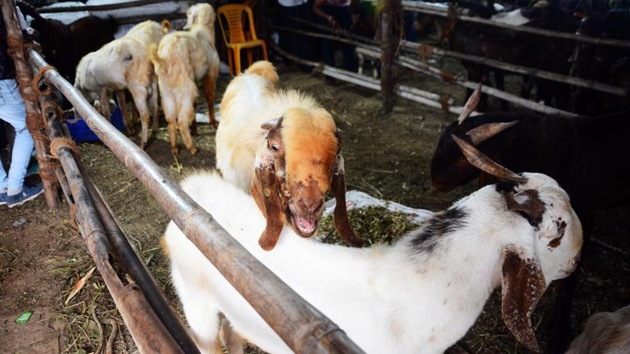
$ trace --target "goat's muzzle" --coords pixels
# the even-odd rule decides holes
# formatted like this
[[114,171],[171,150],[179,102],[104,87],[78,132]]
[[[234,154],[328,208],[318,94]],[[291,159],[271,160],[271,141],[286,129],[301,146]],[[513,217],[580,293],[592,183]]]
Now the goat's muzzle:
[[301,198],[293,202],[289,202],[287,213],[287,218],[296,232],[303,237],[310,237],[315,233],[319,221],[323,213],[323,207],[324,203],[322,198]]

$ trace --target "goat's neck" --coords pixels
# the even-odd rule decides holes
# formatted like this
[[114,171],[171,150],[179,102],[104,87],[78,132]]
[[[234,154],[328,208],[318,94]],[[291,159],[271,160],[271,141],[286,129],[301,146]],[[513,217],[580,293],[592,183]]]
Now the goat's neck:
[[[493,289],[500,285],[501,273],[502,251],[511,235],[507,235],[499,230],[514,230],[500,223],[521,221],[498,215],[505,204],[503,200],[495,198],[496,207],[486,208],[486,205],[458,206],[433,218],[425,227],[407,236],[405,240],[401,240],[409,255],[408,261],[413,262],[411,269],[417,278],[441,290],[436,294],[451,294],[454,305],[465,307],[473,311],[480,311]],[[452,216],[459,213],[466,214],[457,216]],[[489,195],[498,193],[491,191]]]

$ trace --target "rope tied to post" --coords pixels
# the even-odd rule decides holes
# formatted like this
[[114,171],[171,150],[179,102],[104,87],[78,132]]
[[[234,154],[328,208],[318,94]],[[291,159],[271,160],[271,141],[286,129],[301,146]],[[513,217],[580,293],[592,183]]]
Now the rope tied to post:
[[41,81],[45,81],[43,77],[48,70],[57,70],[54,66],[49,65],[45,65],[35,74],[31,83],[31,87],[33,91],[38,92],[39,95],[49,95],[53,92],[51,86],[46,83],[40,84]]
[[59,158],[59,150],[62,148],[66,148],[70,150],[74,154],[78,154],[77,144],[70,138],[64,137],[58,137],[51,140],[50,149],[52,157],[58,160]]
[[[32,102],[36,102],[38,99],[37,91],[31,90],[30,78],[26,75],[22,75],[16,69],[16,80],[18,83],[22,96],[24,100]],[[8,54],[13,58],[21,57],[23,58],[25,54],[25,49],[24,42],[21,38],[13,36],[7,35],[8,50]]]

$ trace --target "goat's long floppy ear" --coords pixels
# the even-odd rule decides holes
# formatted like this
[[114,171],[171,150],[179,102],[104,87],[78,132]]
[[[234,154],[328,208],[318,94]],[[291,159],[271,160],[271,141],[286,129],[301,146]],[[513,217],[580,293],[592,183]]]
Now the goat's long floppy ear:
[[341,151],[341,140],[340,131],[338,128],[335,134],[338,141],[338,150],[335,165],[333,169],[331,185],[331,190],[335,198],[336,202],[335,208],[333,214],[333,219],[335,227],[343,241],[355,247],[360,247],[364,245],[363,240],[355,234],[350,224],[346,204],[345,193],[346,195],[345,177],[344,160]]
[[261,210],[266,220],[266,227],[259,239],[259,244],[263,249],[268,251],[273,249],[277,243],[281,232],[286,222],[286,216],[284,212],[285,206],[280,195],[280,187],[273,166],[266,166],[255,167],[255,174],[253,183],[251,189],[251,193],[258,206]]
[[481,93],[481,82],[475,90],[471,95],[467,101],[463,109],[458,118],[458,124],[461,125],[464,120],[470,116],[477,106],[479,102]]
[[521,344],[535,352],[541,352],[531,324],[531,315],[536,305],[546,289],[545,279],[539,264],[536,260],[523,258],[518,252],[512,249],[505,250],[505,252],[502,270],[502,313],[505,324]]
[[257,161],[257,165],[261,164],[265,166],[270,166],[274,169],[277,176],[284,176],[286,167],[285,150],[283,140],[281,134],[283,117],[269,120],[261,124],[261,129],[268,131],[266,138],[267,142],[267,149],[262,154],[259,161]]
[[511,122],[501,122],[489,123],[483,124],[468,131],[466,133],[471,139],[473,145],[478,145],[483,142],[496,135],[508,128],[513,126],[519,122],[517,121],[513,121]]

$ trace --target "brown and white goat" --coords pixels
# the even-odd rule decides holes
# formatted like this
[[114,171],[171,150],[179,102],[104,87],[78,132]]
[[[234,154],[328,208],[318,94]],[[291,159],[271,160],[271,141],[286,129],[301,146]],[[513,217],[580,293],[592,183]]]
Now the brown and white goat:
[[124,95],[124,90],[129,90],[140,116],[142,128],[140,145],[143,149],[147,144],[149,135],[148,130],[150,120],[153,116],[152,130],[155,135],[158,128],[158,86],[150,56],[150,46],[157,44],[163,36],[166,29],[156,22],[148,20],[136,25],[124,36],[105,45],[98,50],[83,57],[77,67],[74,86],[79,90],[89,99],[98,99],[100,103],[100,112],[105,118],[110,119],[110,110],[109,101],[111,92],[116,92],[128,132],[134,132],[133,123],[126,106]]
[[[349,223],[345,200],[344,162],[341,152],[340,134],[331,115],[311,97],[295,90],[279,90],[275,86],[279,78],[273,65],[266,61],[259,61],[231,81],[224,94],[220,109],[222,120],[216,134],[216,159],[218,168],[226,179],[252,194],[267,221],[267,225],[259,241],[262,249],[271,250],[275,245],[286,222],[290,224],[301,237],[311,237],[315,232],[324,207],[324,199],[328,191],[332,191],[337,201],[334,216],[335,226],[345,243],[357,246],[362,245],[362,240],[355,235]],[[278,200],[270,194],[277,194],[282,197]]]
[[214,117],[214,100],[216,85],[216,80],[219,74],[220,63],[218,54],[215,47],[215,34],[214,25],[216,16],[211,4],[196,4],[188,8],[186,30],[173,32],[165,35],[152,55],[152,60],[158,77],[162,106],[167,123],[172,152],[178,154],[177,139],[178,128],[184,144],[191,154],[196,154],[198,150],[191,137],[190,128],[195,118],[195,105],[198,94],[197,83],[202,81],[208,108],[209,119],[216,128],[218,124]]

